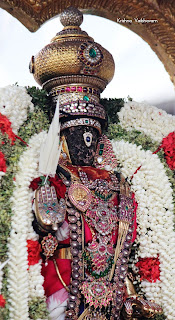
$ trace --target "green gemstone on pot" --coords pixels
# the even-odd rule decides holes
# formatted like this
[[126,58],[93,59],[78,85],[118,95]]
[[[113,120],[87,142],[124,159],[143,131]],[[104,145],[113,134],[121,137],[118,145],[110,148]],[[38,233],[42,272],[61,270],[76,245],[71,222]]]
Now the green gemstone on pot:
[[83,98],[84,101],[89,101],[89,97],[85,95]]
[[94,48],[90,48],[89,52],[89,56],[92,58],[95,58],[97,54]]

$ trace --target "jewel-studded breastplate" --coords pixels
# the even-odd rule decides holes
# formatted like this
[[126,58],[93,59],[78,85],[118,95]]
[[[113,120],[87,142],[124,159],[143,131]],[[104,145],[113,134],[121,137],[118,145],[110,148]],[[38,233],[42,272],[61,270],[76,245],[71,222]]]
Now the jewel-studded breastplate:
[[[118,229],[120,213],[113,200],[120,188],[120,184],[115,174],[111,174],[109,180],[101,179],[89,180],[87,174],[81,169],[78,170],[80,181],[71,185],[68,192],[68,196],[71,203],[81,212],[82,220],[82,231],[84,219],[88,225],[92,234],[92,241],[88,242],[86,246],[82,246],[82,253],[77,253],[80,259],[82,264],[81,281],[76,280],[79,290],[78,298],[80,303],[80,294],[84,297],[85,309],[82,319],[90,320],[93,319],[120,319],[120,311],[123,303],[124,285],[124,281],[127,270],[127,264],[129,253],[129,249],[133,230],[131,227],[126,229],[120,240],[122,245],[122,251],[116,252],[116,244],[114,241],[114,235]],[[73,311],[67,310],[67,319],[69,319]],[[69,226],[72,234],[72,225]],[[79,230],[77,233],[84,235]],[[72,319],[79,319],[76,316]],[[118,255],[118,259],[114,258]],[[75,217],[78,216],[76,212]],[[72,299],[70,293],[70,300]],[[113,269],[114,261],[115,265]],[[73,264],[74,266],[74,257]]]

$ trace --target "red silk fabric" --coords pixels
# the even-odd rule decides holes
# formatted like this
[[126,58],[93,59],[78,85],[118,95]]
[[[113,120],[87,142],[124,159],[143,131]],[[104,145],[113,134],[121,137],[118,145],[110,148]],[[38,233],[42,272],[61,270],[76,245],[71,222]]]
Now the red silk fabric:
[[[44,262],[42,265],[42,272],[41,272],[44,278],[44,284],[43,284],[46,296],[47,297],[48,297],[57,291],[64,287],[59,279],[59,278],[56,272],[55,266],[53,262],[53,260],[48,260],[48,265],[46,266]],[[56,259],[57,264],[58,268],[59,271],[63,280],[67,286],[70,284],[71,268],[71,260],[69,259]]]

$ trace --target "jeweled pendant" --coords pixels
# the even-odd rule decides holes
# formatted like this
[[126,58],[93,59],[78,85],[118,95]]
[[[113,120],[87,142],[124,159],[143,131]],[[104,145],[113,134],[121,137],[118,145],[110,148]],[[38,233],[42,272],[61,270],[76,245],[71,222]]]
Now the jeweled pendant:
[[[71,202],[77,209],[83,212],[85,212],[88,208],[91,202],[92,198],[90,190],[85,186],[79,183],[75,183],[71,185],[68,192],[68,195]],[[70,227],[72,228],[72,224]],[[74,231],[73,228],[72,230]]]
[[84,141],[87,147],[90,147],[92,142],[92,137],[93,137],[91,132],[85,132],[83,135]]

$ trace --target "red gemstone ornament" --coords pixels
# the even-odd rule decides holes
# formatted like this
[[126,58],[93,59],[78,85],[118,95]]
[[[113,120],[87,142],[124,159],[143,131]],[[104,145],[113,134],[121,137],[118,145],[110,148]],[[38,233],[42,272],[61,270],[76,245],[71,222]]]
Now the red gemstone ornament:
[[46,256],[46,260],[52,256],[53,256],[54,252],[56,249],[58,245],[58,241],[57,241],[56,237],[54,237],[50,232],[47,236],[43,237],[43,240],[41,242],[42,248],[44,252],[42,253]]

